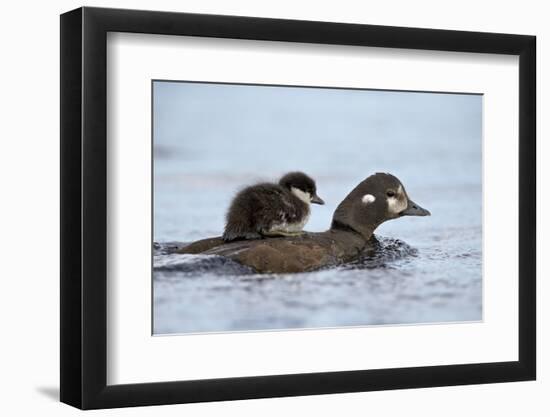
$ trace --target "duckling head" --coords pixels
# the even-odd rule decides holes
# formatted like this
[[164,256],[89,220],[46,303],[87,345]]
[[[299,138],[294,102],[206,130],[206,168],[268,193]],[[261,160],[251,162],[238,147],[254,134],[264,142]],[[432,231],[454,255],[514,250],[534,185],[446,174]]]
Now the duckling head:
[[385,221],[406,216],[427,216],[431,213],[410,199],[402,183],[393,175],[385,173],[377,173],[367,178],[355,187],[339,205],[334,214],[331,229],[343,228],[352,230],[362,235],[365,239],[369,239],[376,228]]
[[301,200],[308,204],[313,203],[322,205],[326,203],[317,194],[316,183],[311,177],[301,172],[291,172],[284,175],[279,181],[279,185],[287,189]]

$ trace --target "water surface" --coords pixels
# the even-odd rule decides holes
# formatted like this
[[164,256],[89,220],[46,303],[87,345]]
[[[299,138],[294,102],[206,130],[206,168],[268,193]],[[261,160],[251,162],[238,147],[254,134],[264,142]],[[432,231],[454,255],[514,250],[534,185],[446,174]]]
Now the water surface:
[[[313,89],[157,82],[154,89],[154,240],[160,244],[154,255],[154,332],[158,334],[197,332],[211,332],[467,321],[482,319],[481,122],[482,96],[475,95],[415,93],[327,89]],[[303,274],[261,275],[221,257],[170,254],[170,246],[222,234],[225,211],[236,190],[257,181],[273,181],[289,170],[303,170],[316,179],[320,196],[328,203],[324,206],[313,206],[307,231],[323,231],[329,226],[333,210],[352,188],[373,172],[389,172],[400,178],[412,199],[432,212],[432,217],[403,218],[385,223],[376,232],[381,244],[377,256],[336,268]]]

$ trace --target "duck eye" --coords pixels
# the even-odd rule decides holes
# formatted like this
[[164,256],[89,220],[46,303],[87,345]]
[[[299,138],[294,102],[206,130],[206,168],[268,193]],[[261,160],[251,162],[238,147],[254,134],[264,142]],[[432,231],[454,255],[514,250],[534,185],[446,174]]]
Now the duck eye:
[[386,193],[387,196],[389,197],[393,197],[395,196],[395,192],[392,190],[388,190]]

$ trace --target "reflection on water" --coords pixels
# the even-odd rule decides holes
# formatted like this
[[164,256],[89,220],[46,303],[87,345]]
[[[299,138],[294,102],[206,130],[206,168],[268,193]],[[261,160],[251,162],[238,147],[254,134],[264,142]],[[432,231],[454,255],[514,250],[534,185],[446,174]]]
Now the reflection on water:
[[[159,243],[154,258],[154,333],[210,332],[481,320],[482,316],[481,123],[481,96],[439,94],[244,87],[175,83],[155,83],[154,240]],[[313,207],[307,231],[325,231],[338,204],[355,185],[373,172],[389,172],[400,178],[412,199],[431,211],[432,217],[399,219],[384,223],[377,231],[381,246],[375,254],[348,265],[309,273],[281,275],[261,275],[221,257],[171,254],[171,248],[181,243],[222,234],[225,211],[236,190],[259,180],[275,180],[284,173],[298,168],[317,180],[319,194],[328,204]]]

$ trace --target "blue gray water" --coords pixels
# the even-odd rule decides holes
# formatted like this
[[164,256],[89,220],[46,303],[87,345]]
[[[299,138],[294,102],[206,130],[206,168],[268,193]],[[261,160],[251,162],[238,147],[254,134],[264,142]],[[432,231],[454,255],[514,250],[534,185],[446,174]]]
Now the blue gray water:
[[[154,255],[154,333],[218,332],[482,320],[482,203],[481,168],[482,96],[472,95],[293,88],[154,82],[154,240],[160,244]],[[335,207],[356,184],[374,172],[389,172],[400,178],[412,199],[432,212],[431,217],[398,219],[384,223],[376,232],[381,244],[376,256],[337,268],[302,274],[259,275],[233,262],[219,257],[169,254],[169,246],[222,234],[225,212],[233,194],[244,186],[258,181],[275,180],[285,172],[300,169],[317,179],[318,193],[328,204],[314,207],[306,230],[321,231],[328,228]]]

